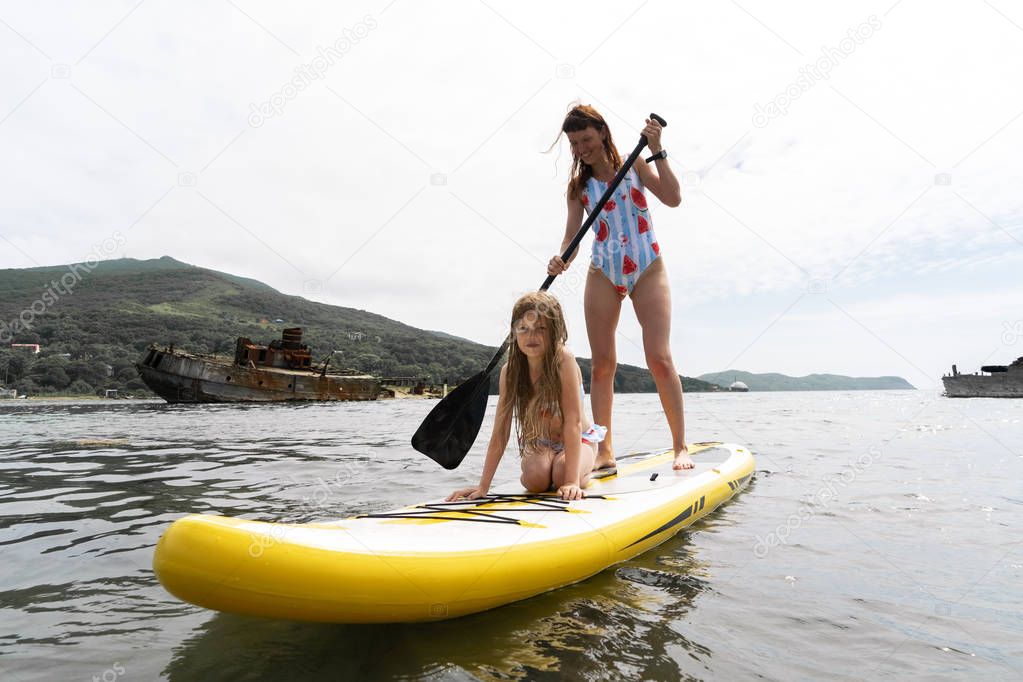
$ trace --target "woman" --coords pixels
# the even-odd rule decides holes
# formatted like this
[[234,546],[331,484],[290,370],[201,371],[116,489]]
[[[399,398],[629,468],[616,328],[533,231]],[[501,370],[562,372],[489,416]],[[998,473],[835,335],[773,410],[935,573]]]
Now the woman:
[[[590,105],[573,106],[564,119],[561,130],[569,140],[574,161],[567,194],[568,217],[561,249],[562,254],[582,224],[584,212],[600,211],[598,219],[593,223],[594,239],[584,296],[584,309],[592,358],[591,395],[594,419],[609,429],[599,448],[595,467],[613,466],[615,462],[612,433],[613,388],[616,365],[615,337],[623,299],[630,296],[643,333],[644,350],[671,432],[675,456],[673,469],[693,468],[685,442],[682,386],[670,352],[670,287],[646,201],[646,188],[665,205],[676,208],[681,202],[680,187],[661,144],[661,125],[647,118],[643,131],[653,156],[647,163],[640,162],[632,167],[610,200],[602,206],[595,205],[623,163],[604,118]],[[575,255],[566,264],[558,254],[549,260],[548,275],[565,273]]]

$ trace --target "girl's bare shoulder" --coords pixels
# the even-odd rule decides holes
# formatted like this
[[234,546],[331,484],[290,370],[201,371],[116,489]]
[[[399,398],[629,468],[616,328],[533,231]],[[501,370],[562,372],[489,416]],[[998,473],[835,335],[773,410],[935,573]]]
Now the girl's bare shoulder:
[[578,364],[573,353],[571,351],[567,346],[562,346],[559,355],[559,365],[563,372],[567,369],[575,372],[579,372]]

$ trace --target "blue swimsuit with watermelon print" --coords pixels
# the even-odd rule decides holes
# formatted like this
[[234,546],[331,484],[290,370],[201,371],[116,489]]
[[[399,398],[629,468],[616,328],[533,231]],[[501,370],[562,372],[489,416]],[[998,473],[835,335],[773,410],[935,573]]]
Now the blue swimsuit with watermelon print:
[[[595,234],[591,256],[591,266],[601,271],[614,286],[622,298],[630,294],[644,271],[661,253],[655,236],[643,188],[635,169],[630,169],[612,197],[605,203],[592,227]],[[580,198],[588,214],[607,188],[607,184],[590,177]]]

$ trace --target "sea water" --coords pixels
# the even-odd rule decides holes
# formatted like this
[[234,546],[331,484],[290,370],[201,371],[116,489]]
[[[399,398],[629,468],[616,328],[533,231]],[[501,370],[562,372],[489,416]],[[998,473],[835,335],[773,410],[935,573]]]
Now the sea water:
[[[435,402],[408,400],[367,403],[172,406],[155,402],[102,401],[0,402],[0,678],[5,680],[430,679],[706,679],[1023,678],[1023,400],[951,400],[931,391],[687,394],[687,440],[739,442],[752,448],[758,471],[746,491],[664,544],[584,582],[481,614],[438,623],[406,625],[326,625],[257,619],[211,612],[178,601],[163,590],[151,572],[152,551],[163,529],[186,513],[204,512],[271,521],[304,522],[378,511],[439,497],[477,481],[493,415],[493,400],[479,441],[458,471],[447,472],[409,447],[409,437]],[[670,441],[656,394],[618,396],[614,423],[618,452],[662,450]],[[517,457],[507,454],[497,481],[516,478]]]

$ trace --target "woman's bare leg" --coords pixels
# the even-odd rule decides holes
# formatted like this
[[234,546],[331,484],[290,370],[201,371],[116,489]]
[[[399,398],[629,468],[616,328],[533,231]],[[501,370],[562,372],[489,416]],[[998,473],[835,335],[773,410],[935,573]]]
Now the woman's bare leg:
[[591,267],[587,276],[584,297],[584,307],[587,331],[591,353],[591,399],[594,423],[607,427],[607,435],[599,445],[595,466],[599,468],[612,465],[615,461],[612,440],[612,421],[613,387],[617,363],[616,359],[615,338],[621,307],[621,295],[601,271]]
[[671,303],[669,283],[662,259],[658,258],[648,266],[633,289],[632,298],[636,314],[643,331],[643,342],[647,363],[656,385],[672,436],[675,457],[673,469],[690,469],[695,465],[689,456],[685,443],[684,410],[681,381],[674,365],[670,347]]

